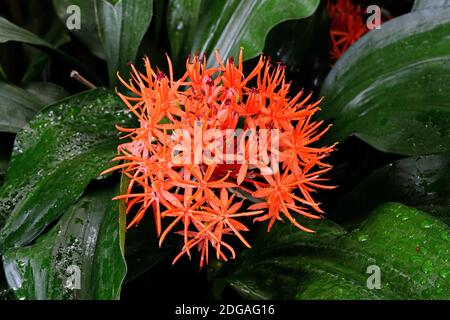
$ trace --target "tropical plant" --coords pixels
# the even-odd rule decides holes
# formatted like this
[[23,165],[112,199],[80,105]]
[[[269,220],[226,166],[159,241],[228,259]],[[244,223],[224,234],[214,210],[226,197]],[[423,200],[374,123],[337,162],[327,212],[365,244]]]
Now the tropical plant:
[[[0,4],[0,253],[1,257],[0,298],[8,299],[127,299],[146,295],[171,299],[188,295],[203,299],[239,297],[243,299],[448,299],[450,295],[450,98],[450,0],[359,1],[341,0],[219,0],[6,0]],[[193,133],[198,120],[215,129],[276,129],[280,131],[279,159],[281,171],[271,176],[258,175],[257,170],[268,170],[267,163],[252,164],[243,156],[241,165],[191,164],[174,165],[169,158],[179,128]],[[369,29],[365,7],[374,4],[381,8],[381,26]],[[381,271],[381,282],[374,276]]]

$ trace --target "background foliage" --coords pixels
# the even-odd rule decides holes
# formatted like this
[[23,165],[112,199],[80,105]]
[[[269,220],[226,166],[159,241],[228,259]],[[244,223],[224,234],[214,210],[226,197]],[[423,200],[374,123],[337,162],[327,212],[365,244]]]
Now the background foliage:
[[[334,65],[329,61],[328,20],[325,0],[248,0],[244,1],[168,0],[7,0],[0,3],[0,220],[0,252],[3,263],[0,278],[0,297],[7,299],[127,299],[144,296],[173,299],[194,295],[199,298],[364,299],[448,299],[450,295],[450,236],[449,232],[450,182],[450,2],[445,0],[359,1],[364,4],[378,4],[394,18],[361,38]],[[140,63],[140,57],[147,55],[163,70],[166,66],[164,52],[173,58],[176,73],[181,73],[188,53],[206,53],[209,57],[216,47],[223,56],[234,56],[240,47],[244,48],[247,67],[251,67],[260,51],[285,64],[294,90],[313,90],[317,98],[325,96],[320,116],[335,125],[324,143],[340,141],[339,150],[332,155],[331,162],[335,167],[330,177],[340,188],[320,194],[328,219],[309,223],[318,232],[312,235],[299,232],[287,224],[276,226],[269,236],[260,237],[261,230],[254,228],[254,248],[239,253],[238,260],[224,264],[213,260],[208,269],[199,272],[196,265],[185,260],[172,267],[170,254],[176,245],[169,243],[159,250],[149,218],[125,234],[125,218],[119,203],[110,200],[120,189],[120,175],[98,177],[116,151],[118,137],[113,124],[132,125],[132,120],[114,93],[117,82],[116,72],[127,76],[130,62]],[[366,267],[374,264],[380,266],[382,272],[382,289],[368,290]],[[75,264],[83,270],[80,290],[66,289],[67,268]],[[81,30],[68,30],[65,23],[69,16],[67,8],[74,4],[81,8]],[[69,76],[74,69],[98,88],[88,91],[85,83]]]

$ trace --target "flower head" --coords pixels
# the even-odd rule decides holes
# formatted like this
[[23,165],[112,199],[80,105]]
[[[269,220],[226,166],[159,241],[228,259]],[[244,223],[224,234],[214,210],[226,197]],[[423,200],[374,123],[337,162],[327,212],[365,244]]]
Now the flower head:
[[[290,84],[286,83],[283,65],[273,67],[268,59],[261,56],[254,69],[246,76],[243,69],[243,59],[241,50],[236,66],[231,58],[224,63],[216,52],[217,67],[206,68],[206,59],[196,56],[186,61],[186,73],[179,79],[174,80],[171,62],[167,57],[169,74],[153,69],[148,58],[144,58],[145,72],[141,73],[133,65],[130,83],[119,78],[130,94],[117,93],[139,122],[138,128],[118,128],[127,140],[118,147],[118,156],[112,160],[122,162],[104,172],[119,170],[130,180],[126,193],[114,198],[126,201],[126,213],[133,215],[127,227],[136,226],[146,213],[153,213],[160,246],[171,233],[182,235],[182,248],[174,263],[183,256],[191,257],[193,248],[200,250],[200,267],[208,262],[209,252],[213,252],[218,259],[226,260],[237,255],[229,240],[235,236],[246,248],[251,246],[243,235],[250,229],[244,224],[250,220],[257,222],[269,220],[268,231],[275,222],[284,218],[303,231],[313,232],[301,224],[301,218],[318,219],[322,212],[312,195],[318,189],[333,188],[323,184],[325,180],[321,176],[332,168],[323,160],[335,147],[317,147],[317,142],[328,128],[320,129],[323,123],[312,121],[320,102],[310,102],[312,95],[301,92],[293,97],[289,95]],[[244,195],[249,194],[260,201],[250,206]]]
[[338,0],[335,2],[329,0],[327,4],[327,9],[330,20],[330,33],[331,45],[330,56],[333,61],[338,60],[347,49],[362,36],[369,31],[364,22],[362,10],[359,5],[354,5],[351,0]]

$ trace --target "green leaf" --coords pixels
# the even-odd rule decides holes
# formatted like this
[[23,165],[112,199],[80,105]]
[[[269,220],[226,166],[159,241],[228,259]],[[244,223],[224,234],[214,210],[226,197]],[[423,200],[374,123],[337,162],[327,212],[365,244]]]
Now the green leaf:
[[8,166],[8,160],[2,156],[0,156],[0,176],[3,176],[5,174],[7,166]]
[[322,1],[320,5],[312,16],[304,19],[286,21],[278,25],[271,30],[267,36],[264,51],[265,55],[269,56],[275,61],[281,61],[286,65],[286,69],[293,86],[307,87],[315,91],[322,82],[328,73],[330,68],[328,63],[329,57],[329,46],[328,41],[323,41],[319,42],[315,39],[327,39],[329,35],[328,13],[326,7],[326,2]]
[[[267,33],[276,25],[287,20],[304,18],[313,14],[319,5],[320,0],[250,0],[246,1],[233,0],[229,1],[203,1],[200,14],[195,13],[199,5],[197,1],[172,1],[168,13],[168,29],[174,56],[186,56],[188,52],[181,54],[176,50],[182,50],[192,41],[191,53],[205,53],[208,57],[213,58],[213,50],[217,49],[223,58],[237,55],[241,46],[245,51],[245,60],[256,56],[262,51]],[[193,12],[179,20],[189,8],[196,8]],[[214,64],[214,59],[210,59],[210,64]],[[186,42],[182,41],[185,36]],[[200,23],[198,17],[202,18]]]
[[[48,64],[50,56],[46,53],[34,48],[30,48],[30,50],[34,50],[32,56],[32,58],[22,79],[22,82],[30,82],[42,78],[42,74]],[[51,29],[47,33],[43,39],[51,44],[56,48],[57,48],[71,41],[70,37],[61,26],[58,21],[55,21],[59,23],[53,23]]]
[[370,32],[351,47],[336,64],[325,80],[321,94],[325,97],[322,116],[335,119],[335,125],[328,136],[334,140],[342,140],[351,135],[355,135],[381,151],[410,155],[419,155],[444,152],[450,150],[450,97],[450,43],[448,39],[448,31],[450,27],[450,9],[419,11],[404,15],[385,23],[380,30],[374,30]]
[[413,157],[397,161],[375,171],[351,192],[339,202],[333,210],[333,216],[339,221],[343,221],[356,216],[369,212],[379,205],[385,202],[392,201],[400,202],[410,206],[416,207],[437,216],[447,223],[450,223],[450,156],[438,155],[431,156]]
[[5,81],[7,80],[7,76],[1,64],[0,65],[0,80]]
[[63,51],[59,50],[53,45],[41,38],[27,30],[15,25],[6,19],[0,16],[0,43],[5,43],[11,41],[15,41],[37,46],[48,51],[49,51],[73,65],[78,67],[80,71],[84,72],[90,77],[92,81],[99,83],[102,81],[92,72],[78,61],[68,54]]
[[134,279],[154,266],[170,253],[174,249],[175,245],[169,241],[160,248],[158,242],[158,238],[155,231],[155,227],[152,213],[149,211],[141,221],[138,226],[127,230],[125,245],[126,258],[128,270],[126,281],[129,281]]
[[126,273],[126,266],[120,242],[125,230],[121,225],[117,202],[111,200],[115,190],[107,189],[84,196],[78,202],[67,209],[56,226],[43,236],[34,244],[28,247],[8,250],[3,257],[5,274],[9,285],[14,291],[16,298],[22,299],[119,299],[121,286]]
[[305,56],[308,52],[317,48],[318,44],[313,42],[314,36],[319,37],[318,31],[326,31],[321,36],[327,36],[329,31],[328,32],[327,15],[325,10],[318,10],[311,16],[301,20],[286,21],[273,28],[268,34],[266,44],[264,49],[266,54],[270,55],[273,58],[279,59],[285,63],[287,68],[297,67],[309,57]]
[[53,103],[66,97],[69,95],[68,91],[61,87],[55,84],[48,82],[31,82],[24,86],[24,89],[31,94],[43,105],[47,105]]
[[11,161],[5,179],[5,183],[0,190],[0,220],[7,220],[0,232],[0,245],[3,250],[13,247],[19,247],[27,244],[39,235],[43,229],[62,214],[64,209],[78,199],[89,182],[97,177],[101,171],[109,167],[108,161],[115,155],[118,142],[115,124],[126,126],[131,122],[129,115],[124,109],[114,93],[106,89],[98,88],[69,98],[46,108],[31,121],[28,128],[18,133]]
[[414,3],[413,9],[412,10],[414,11],[428,9],[438,9],[438,8],[450,6],[450,0],[416,0]]
[[[396,203],[387,203],[377,208],[359,228],[347,234],[339,227],[327,221],[311,222],[317,234],[306,234],[287,224],[277,224],[270,233],[262,235],[261,240],[255,243],[252,250],[245,252],[231,269],[226,268],[217,279],[216,288],[219,292],[227,282],[242,296],[248,298],[287,299],[447,299],[450,294],[450,228],[439,220],[421,211]],[[368,266],[379,266],[381,274],[381,289],[369,289],[367,285],[369,279]]]
[[5,132],[16,132],[25,127],[31,118],[41,109],[46,105],[56,101],[68,95],[68,92],[63,88],[51,83],[45,82],[37,82],[26,85],[24,89],[13,85],[2,82],[0,82],[0,131]]
[[167,27],[170,33],[169,39],[171,47],[171,57],[176,63],[181,63],[181,60],[187,58],[186,53],[190,52],[194,38],[196,35],[197,26],[201,16],[202,0],[168,0],[167,19]]
[[15,41],[35,45],[42,46],[55,49],[51,44],[29,31],[25,29],[19,27],[2,17],[0,17],[0,43],[5,43],[9,41]]
[[81,22],[80,24],[81,28],[77,29],[69,30],[71,34],[72,34],[84,44],[93,54],[101,59],[105,59],[105,55],[99,36],[98,26],[96,22],[95,7],[95,1],[89,0],[53,0],[53,6],[59,18],[64,25],[67,26],[67,22],[75,12],[67,9],[74,5],[80,7],[80,18]]
[[95,0],[95,8],[100,38],[103,46],[108,66],[110,84],[114,85],[117,81],[116,73],[119,71],[122,76],[128,75],[128,63],[135,61],[139,46],[151,22],[153,9],[153,0],[120,0],[112,2],[107,0]]
[[34,96],[25,90],[16,86],[2,82],[0,82],[0,131],[5,132],[16,132],[26,126],[28,122],[45,104]]
[[68,95],[68,92],[64,89],[51,83],[31,83],[25,86],[25,89],[9,84],[0,81],[0,131],[5,132],[17,132],[26,126],[31,118],[41,109],[46,105],[56,101]]

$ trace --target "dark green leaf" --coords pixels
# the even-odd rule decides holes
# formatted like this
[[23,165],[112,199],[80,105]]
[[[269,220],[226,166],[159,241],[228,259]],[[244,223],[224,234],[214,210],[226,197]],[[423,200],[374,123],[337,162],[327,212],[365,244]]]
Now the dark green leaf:
[[8,165],[8,160],[4,158],[1,155],[0,158],[0,176],[3,176],[5,173],[6,169]]
[[7,80],[7,76],[1,64],[0,65],[0,80],[6,81]]
[[[22,79],[22,82],[28,82],[35,81],[42,78],[42,74],[46,67],[48,63],[49,59],[49,54],[34,48],[30,48],[30,50],[33,50],[32,58]],[[45,36],[44,40],[50,43],[56,48],[58,48],[63,45],[70,41],[70,37],[65,31],[59,23],[53,23],[51,28]]]
[[287,64],[289,69],[302,64],[306,54],[311,47],[313,36],[320,26],[325,24],[320,19],[321,16],[318,11],[310,17],[300,20],[287,21],[282,23],[275,27],[269,32],[265,49],[265,53],[278,60],[280,60]]
[[53,45],[34,34],[25,29],[19,27],[2,17],[0,17],[0,43],[3,43],[11,41],[15,41],[33,45],[43,48],[68,62],[77,67],[82,71],[89,75],[92,80],[98,83],[102,83],[97,76],[87,68],[82,65],[78,61],[68,54],[58,49]]
[[36,113],[41,108],[45,105],[38,99],[34,95],[19,87],[2,82],[0,82],[0,131],[5,132],[16,132],[26,126],[28,122]]
[[443,7],[450,6],[450,0],[417,0],[414,2],[413,11],[428,9],[437,9]]
[[99,36],[98,27],[96,22],[95,7],[95,1],[89,0],[53,0],[53,6],[59,18],[65,25],[73,13],[71,10],[68,14],[68,8],[73,5],[80,7],[81,29],[77,29],[69,30],[73,35],[89,48],[92,53],[101,59],[105,59],[105,55]]
[[[277,224],[269,234],[264,234],[254,247],[239,258],[238,263],[230,270],[222,272],[222,276],[218,278],[217,285],[223,288],[225,283],[230,283],[238,293],[247,298],[290,299],[447,299],[450,294],[450,229],[446,224],[423,212],[397,203],[388,203],[377,208],[359,229],[347,234],[337,226],[325,221],[316,221],[312,226],[318,233],[306,234],[287,224]],[[379,266],[381,273],[381,289],[369,289],[367,283],[369,276],[367,268],[373,265]]]
[[14,41],[26,43],[34,45],[42,46],[50,48],[55,48],[51,44],[34,34],[29,31],[19,27],[15,25],[6,19],[0,16],[0,43],[5,43],[9,41]]
[[0,190],[0,220],[7,219],[0,233],[0,244],[3,250],[13,247],[20,247],[30,242],[49,224],[61,215],[63,210],[78,199],[89,182],[97,177],[101,171],[109,166],[108,161],[115,155],[118,139],[115,127],[116,123],[126,126],[131,120],[114,93],[108,90],[100,88],[76,95],[46,108],[30,122],[29,129],[19,132],[10,164],[6,174],[5,183]]
[[450,27],[450,9],[417,11],[397,18],[385,23],[380,30],[373,30],[352,46],[336,64],[325,81],[321,95],[325,96],[322,116],[337,119],[329,137],[334,140],[342,140],[351,135],[355,135],[381,151],[410,155],[419,155],[444,152],[450,150],[450,95],[450,43],[447,38]]
[[55,84],[48,82],[31,82],[24,86],[24,89],[38,99],[39,103],[42,103],[42,105],[48,105],[68,96],[69,94],[65,89]]
[[326,2],[321,2],[321,4],[313,15],[304,19],[286,21],[276,26],[269,32],[264,49],[264,53],[276,61],[282,61],[286,66],[289,80],[292,80],[293,86],[307,87],[314,91],[320,86],[330,69],[329,62],[329,48],[328,41],[323,41],[319,42],[315,39],[327,39],[329,35],[328,13],[326,7]]
[[[319,5],[320,0],[250,0],[246,1],[232,0],[230,1],[204,1],[200,12],[201,22],[198,22],[198,14],[194,12],[181,20],[176,19],[183,16],[187,7],[197,8],[199,4],[195,2],[173,1],[168,14],[168,26],[170,38],[174,37],[172,48],[176,50],[182,50],[184,46],[180,39],[185,36],[190,44],[193,35],[193,44],[191,48],[191,53],[206,53],[208,57],[213,57],[213,50],[217,49],[223,58],[237,55],[241,46],[245,51],[245,59],[249,59],[258,55],[263,49],[265,39],[270,29],[281,22],[292,19],[299,19],[307,17],[313,14]],[[174,52],[175,56],[180,56],[179,52]],[[214,64],[214,59],[210,59],[210,64]],[[180,55],[185,56],[188,52]]]
[[129,281],[137,277],[154,266],[170,253],[174,246],[170,241],[167,242],[160,248],[158,244],[158,238],[155,231],[155,227],[152,213],[150,211],[141,221],[138,226],[127,230],[125,245],[126,258],[128,270],[126,281]]
[[5,132],[16,132],[25,127],[30,119],[42,108],[46,105],[56,101],[68,95],[68,92],[64,89],[51,83],[29,83],[24,89],[7,83],[0,82],[0,131]]
[[112,2],[107,0],[95,0],[95,4],[97,20],[101,42],[102,42],[108,66],[109,74],[109,79],[112,86],[118,81],[116,75],[118,71],[123,76],[128,74],[128,63],[135,61],[139,46],[150,24],[152,18],[153,4],[153,0],[120,0]]
[[121,286],[126,273],[126,266],[123,254],[123,249],[120,244],[123,239],[125,229],[120,217],[117,203],[110,200],[115,192],[112,188],[87,195],[66,210],[59,222],[46,234],[38,239],[37,243],[28,247],[8,250],[3,257],[5,273],[9,284],[18,299],[119,299]]
[[186,53],[190,52],[194,38],[196,35],[196,31],[200,16],[203,0],[189,0],[185,1],[179,0],[169,0],[167,12],[167,26],[170,33],[170,38],[169,38],[171,47],[172,59],[177,62],[181,62],[181,60],[187,58]]
[[403,203],[407,205],[417,207],[430,213],[438,215],[445,222],[450,222],[450,156],[435,155],[433,156],[415,157],[403,159],[395,162],[387,166],[375,171],[354,190],[348,195],[341,200],[333,210],[333,214],[338,221],[341,221],[369,212],[382,203],[390,201],[395,201]]

